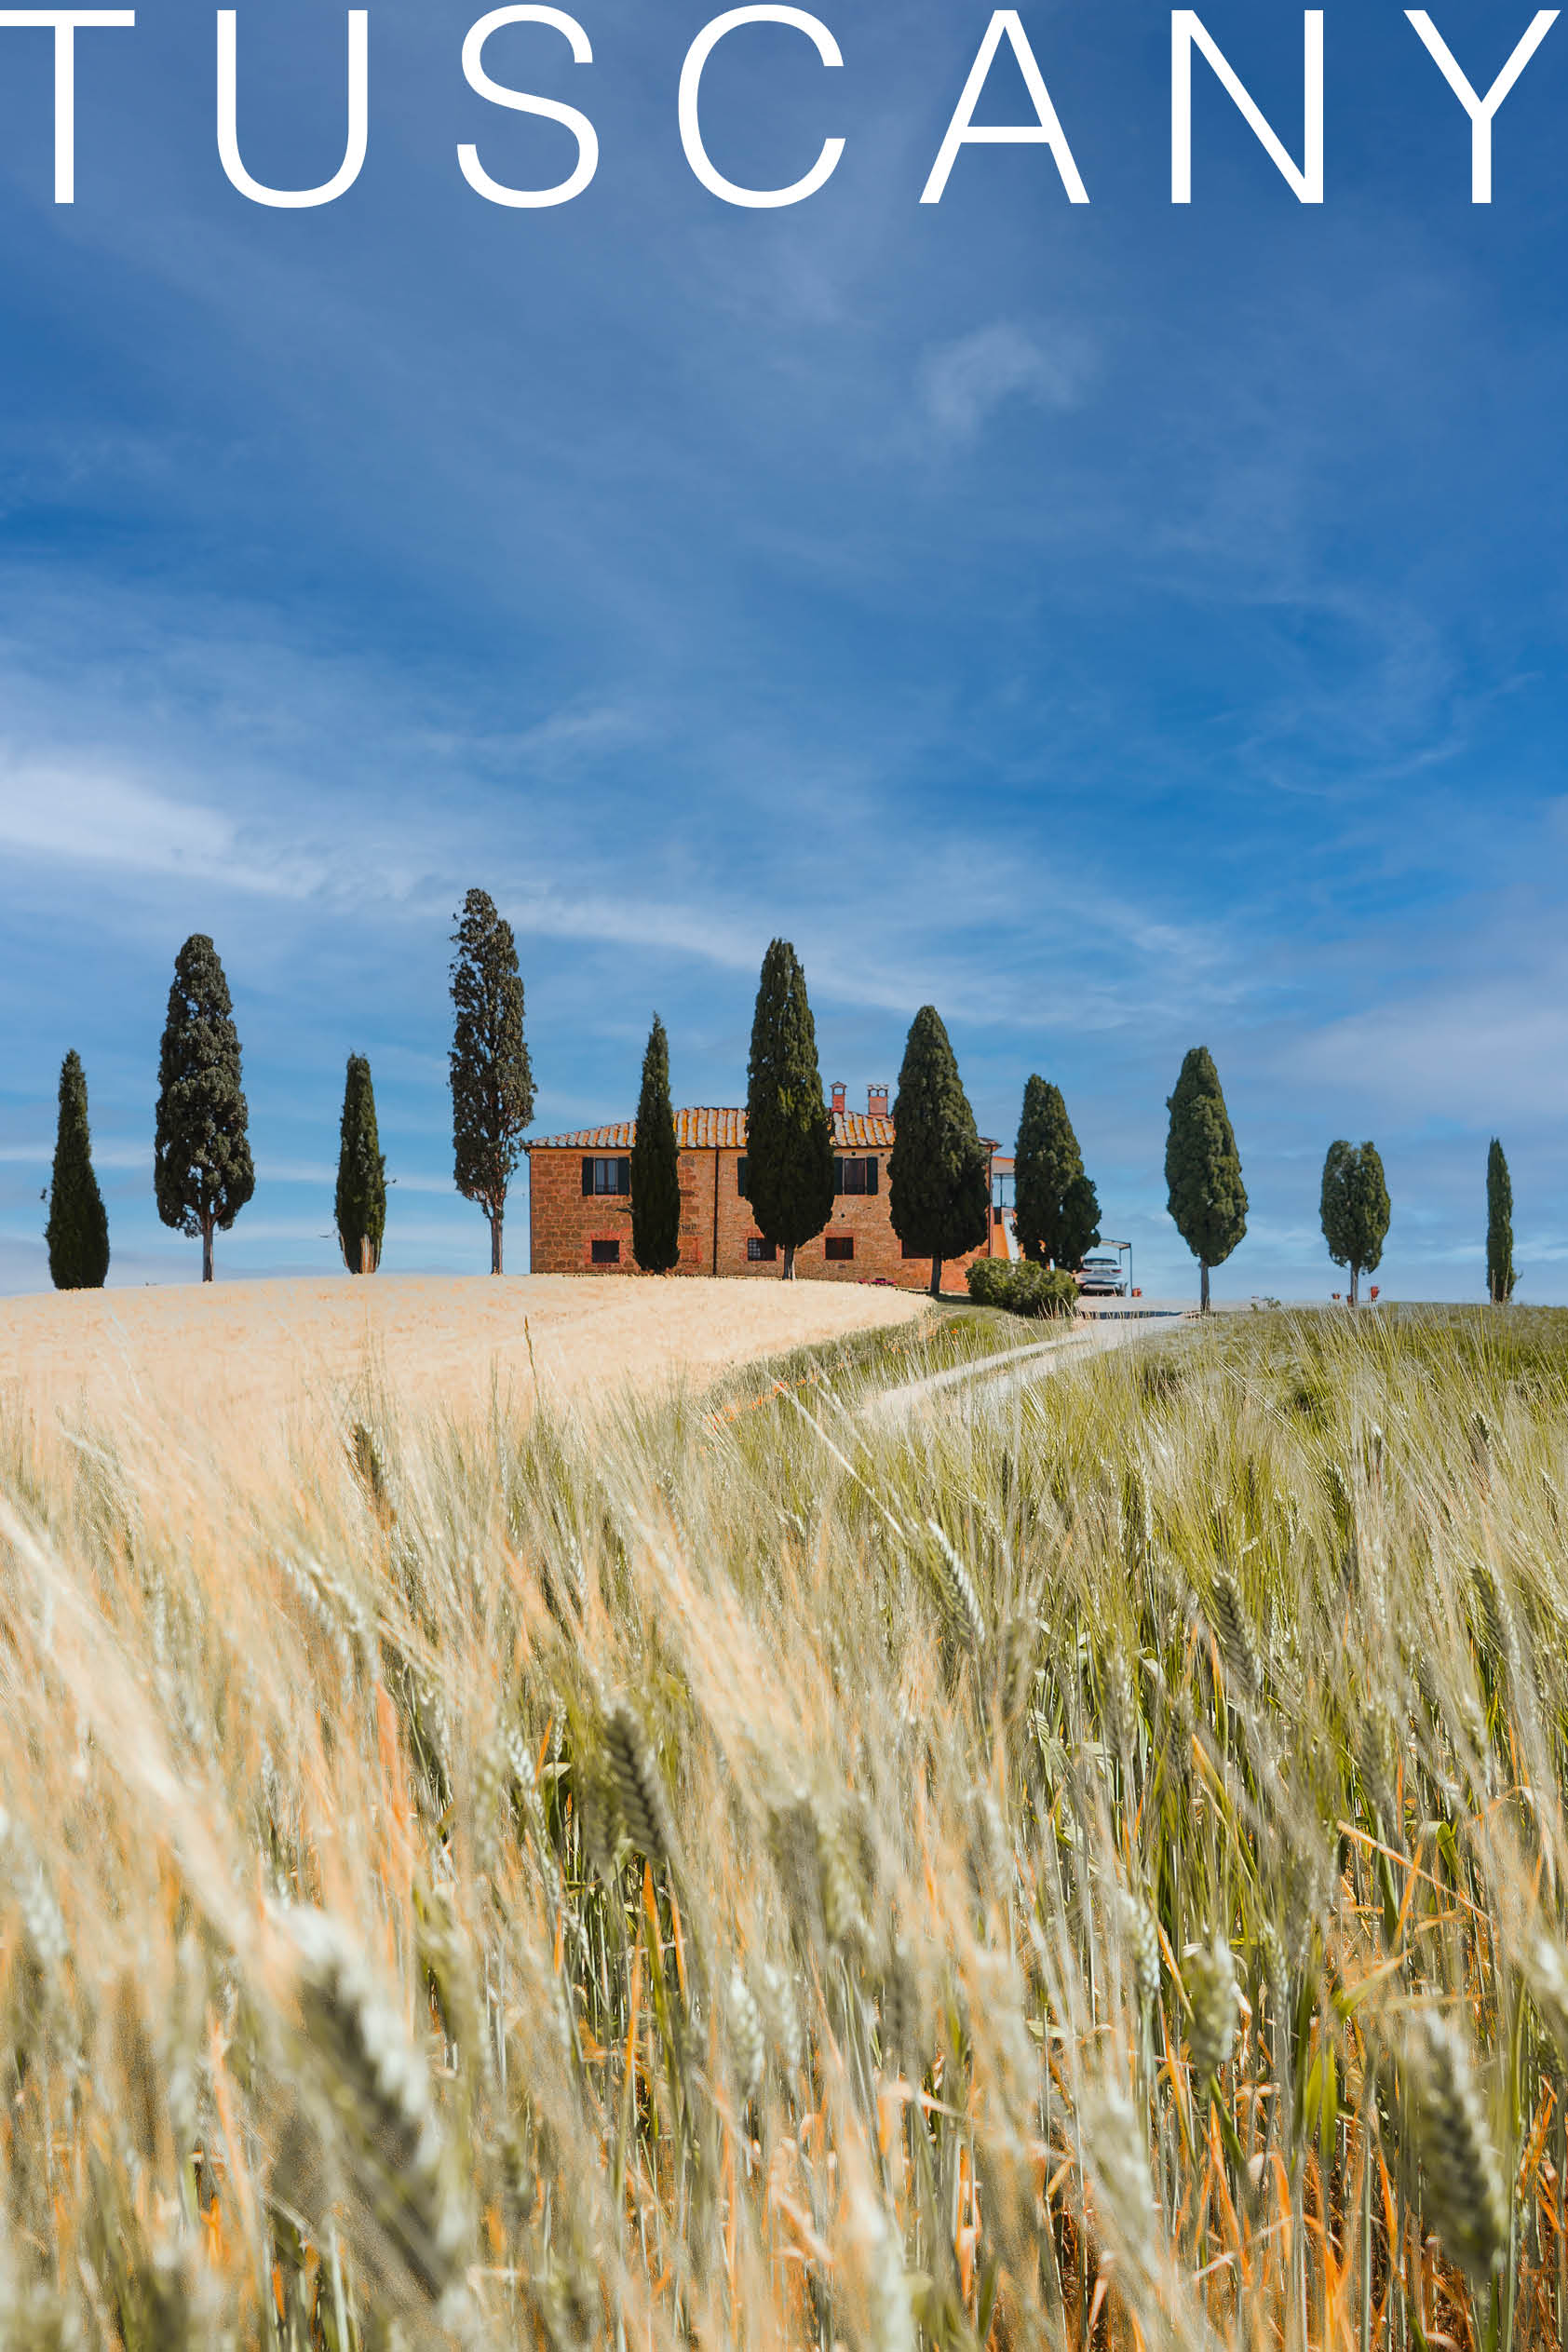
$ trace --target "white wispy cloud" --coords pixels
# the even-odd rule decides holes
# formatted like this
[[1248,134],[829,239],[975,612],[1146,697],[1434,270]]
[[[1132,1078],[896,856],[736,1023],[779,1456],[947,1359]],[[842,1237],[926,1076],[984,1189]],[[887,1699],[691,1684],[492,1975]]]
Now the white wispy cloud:
[[[237,644],[233,615],[216,633],[176,602],[147,621],[102,596],[80,613],[40,600],[45,628],[25,656],[0,638],[0,701],[12,723],[0,747],[0,852],[10,852],[0,897],[55,894],[68,872],[96,885],[106,917],[124,927],[142,901],[236,933],[236,910],[253,904],[248,935],[287,988],[291,944],[324,922],[439,936],[477,871],[524,939],[582,945],[725,973],[749,984],[769,937],[784,928],[801,950],[818,997],[906,1020],[920,1002],[1005,1030],[1038,1028],[1044,975],[1071,967],[1077,1026],[1109,1032],[1146,1020],[1171,994],[1211,1007],[1228,1002],[1246,982],[1225,926],[1059,844],[1014,838],[1001,861],[966,796],[922,818],[923,856],[942,877],[937,901],[903,874],[904,852],[885,822],[901,765],[929,757],[929,737],[949,725],[941,707],[899,714],[875,744],[823,744],[786,708],[777,727],[724,705],[697,722],[688,710],[666,759],[699,743],[704,775],[692,786],[690,824],[711,846],[697,858],[683,826],[662,823],[623,755],[656,730],[670,737],[671,707],[566,700],[509,738],[417,699],[396,676],[330,665],[274,639]],[[49,674],[61,640],[115,639],[146,629],[129,685],[121,668],[81,664],[67,710]],[[221,788],[207,770],[212,691],[246,705],[244,723],[232,724]],[[740,822],[714,823],[715,794],[745,794]],[[745,853],[752,837],[769,843],[762,863]],[[1042,929],[1032,910],[1048,902],[1053,919]]]
[[1406,994],[1325,1024],[1294,1042],[1282,1058],[1287,1073],[1372,1099],[1401,1116],[1440,1115],[1462,1105],[1467,1126],[1509,1122],[1532,1131],[1560,1128],[1568,1112],[1568,974],[1554,958],[1554,967],[1538,968],[1469,986],[1440,983],[1421,994]]
[[108,864],[122,872],[202,872],[233,863],[237,832],[234,822],[211,808],[183,804],[108,767],[36,759],[0,748],[0,845],[13,854],[31,854],[55,862]]
[[[127,1170],[151,1167],[152,1147],[150,1139],[145,1145],[105,1143],[94,1141],[92,1154],[95,1166],[103,1169]],[[55,1145],[53,1137],[28,1142],[0,1144],[0,1164],[47,1169],[52,1163]]]
[[[337,1182],[337,1166],[326,1162],[307,1163],[268,1157],[262,1168],[268,1182],[318,1187],[331,1196]],[[416,1193],[445,1197],[457,1197],[452,1178],[403,1172],[394,1169],[388,1173],[388,1183],[400,1193]]]
[[216,883],[251,896],[302,899],[318,894],[340,869],[338,860],[302,848],[297,832],[264,822],[246,823],[201,802],[174,797],[101,758],[34,757],[0,751],[0,851],[55,868],[97,868],[122,883],[131,876]]
[[940,435],[960,442],[972,441],[994,412],[1009,399],[1020,399],[1055,412],[1072,409],[1082,399],[1092,369],[1091,348],[1081,333],[1061,331],[1048,344],[1012,321],[1004,318],[926,352],[919,365],[918,385],[924,412]]

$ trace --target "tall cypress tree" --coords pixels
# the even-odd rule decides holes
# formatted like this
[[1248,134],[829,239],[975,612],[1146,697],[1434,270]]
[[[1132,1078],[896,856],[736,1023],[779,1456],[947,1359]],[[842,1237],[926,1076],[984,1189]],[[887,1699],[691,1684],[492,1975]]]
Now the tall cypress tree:
[[1516,1280],[1513,1254],[1512,1211],[1513,1200],[1509,1172],[1500,1139],[1494,1137],[1489,1147],[1486,1185],[1488,1216],[1486,1247],[1488,1292],[1493,1304],[1510,1303]]
[[783,1253],[781,1278],[793,1279],[796,1249],[824,1230],[833,1211],[834,1178],[831,1117],[823,1099],[813,1021],[803,968],[791,943],[776,938],[769,945],[761,970],[750,1040],[747,1105],[747,1193],[759,1231]]
[[1371,1141],[1356,1146],[1338,1139],[1329,1148],[1323,1172],[1320,1209],[1322,1229],[1333,1262],[1349,1267],[1351,1279],[1350,1304],[1358,1304],[1360,1275],[1377,1269],[1392,1213],[1381,1156]]
[[102,1288],[110,1262],[107,1215],[91,1161],[87,1087],[82,1063],[74,1048],[63,1058],[59,1083],[57,1136],[45,1233],[51,1279],[57,1290]]
[[1200,1266],[1200,1304],[1205,1314],[1210,1310],[1210,1268],[1223,1263],[1245,1235],[1248,1204],[1237,1145],[1214,1063],[1206,1047],[1186,1053],[1175,1090],[1168,1102],[1170,1118],[1166,1156],[1169,1212]]
[[503,1273],[503,1226],[507,1188],[522,1153],[521,1137],[534,1114],[534,1086],[523,1028],[524,999],[512,928],[481,888],[468,890],[453,940],[457,952],[450,968],[454,1023],[449,1067],[453,1103],[455,1183],[460,1195],[480,1204],[491,1226],[493,1275]]
[[241,1053],[226,980],[212,939],[195,934],[184,942],[176,959],[160,1052],[159,1087],[155,1139],[155,1190],[159,1217],[169,1226],[202,1241],[202,1281],[213,1280],[213,1232],[229,1229],[254,1192],[254,1171],[248,1136],[248,1109],[241,1083]]
[[945,1027],[933,1006],[919,1009],[908,1034],[893,1114],[895,1140],[889,1161],[889,1214],[893,1229],[909,1250],[932,1259],[931,1296],[939,1296],[942,1263],[980,1246],[987,1237],[990,1217],[989,1157],[979,1133]]
[[632,1247],[637,1264],[643,1272],[666,1274],[679,1264],[681,1206],[678,1142],[669,1090],[668,1039],[662,1021],[656,1013],[645,1050],[630,1163]]
[[1085,1174],[1080,1149],[1060,1088],[1034,1074],[1027,1082],[1015,1149],[1015,1228],[1024,1258],[1075,1272],[1081,1267],[1085,1251],[1099,1242],[1099,1204],[1093,1184]]
[[335,1221],[345,1261],[351,1275],[372,1274],[379,1266],[386,1213],[385,1161],[381,1153],[371,1066],[367,1058],[352,1053],[347,1061],[340,1132],[340,1152],[335,1199]]

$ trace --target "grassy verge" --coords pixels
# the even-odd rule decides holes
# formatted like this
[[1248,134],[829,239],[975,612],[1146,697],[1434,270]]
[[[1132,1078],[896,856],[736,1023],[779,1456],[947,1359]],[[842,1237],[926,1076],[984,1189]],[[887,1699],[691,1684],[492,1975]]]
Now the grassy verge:
[[[1563,2316],[1568,1858],[1568,1317],[1510,1313],[1229,1317],[899,1429],[856,1411],[893,1367],[870,1339],[804,1363],[810,1396],[725,1420],[687,1398],[612,1420],[323,1429],[261,1507],[213,1462],[138,1455],[113,1431],[71,1442],[12,1426],[0,1442],[0,2040],[7,2058],[0,2342],[23,2347],[517,2345],[914,2346],[1558,2345]],[[954,1313],[917,1342],[948,1352],[1017,1343],[1017,1323]]]
[[[710,1398],[717,1410],[748,1406],[778,1392],[823,1386],[845,1394],[879,1385],[900,1383],[973,1361],[1027,1341],[1035,1332],[1017,1318],[996,1309],[941,1300],[933,1303],[919,1322],[869,1329],[808,1345],[739,1368],[714,1386]],[[1049,1335],[1043,1325],[1037,1336]]]

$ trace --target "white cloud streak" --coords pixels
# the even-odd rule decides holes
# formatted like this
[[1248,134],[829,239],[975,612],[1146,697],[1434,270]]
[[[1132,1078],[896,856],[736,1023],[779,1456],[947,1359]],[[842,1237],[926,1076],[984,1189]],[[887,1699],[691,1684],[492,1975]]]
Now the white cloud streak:
[[1059,331],[1049,345],[1013,321],[1000,320],[926,352],[919,365],[918,386],[925,415],[941,437],[961,444],[973,441],[996,410],[1016,399],[1058,413],[1075,408],[1082,399],[1092,370],[1091,348],[1081,334]]

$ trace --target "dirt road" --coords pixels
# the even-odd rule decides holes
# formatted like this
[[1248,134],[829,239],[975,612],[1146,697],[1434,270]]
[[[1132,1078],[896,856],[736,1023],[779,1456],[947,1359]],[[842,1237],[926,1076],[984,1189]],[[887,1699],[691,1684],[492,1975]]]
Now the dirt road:
[[939,1403],[984,1409],[1071,1364],[1149,1340],[1183,1327],[1177,1318],[1101,1318],[1075,1325],[1071,1330],[885,1389],[861,1408],[868,1417],[895,1418],[935,1407]]

